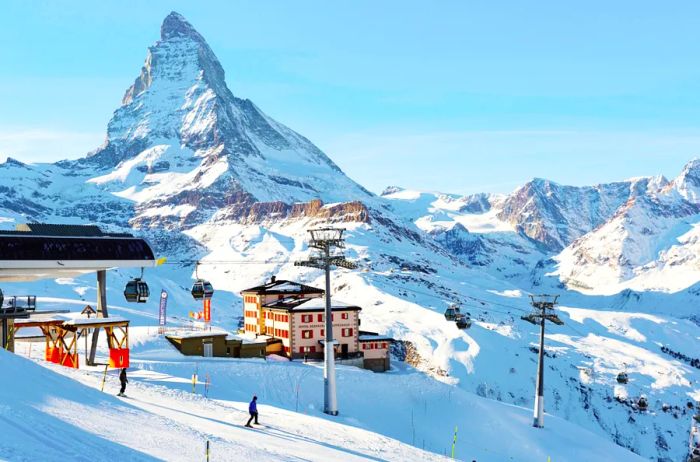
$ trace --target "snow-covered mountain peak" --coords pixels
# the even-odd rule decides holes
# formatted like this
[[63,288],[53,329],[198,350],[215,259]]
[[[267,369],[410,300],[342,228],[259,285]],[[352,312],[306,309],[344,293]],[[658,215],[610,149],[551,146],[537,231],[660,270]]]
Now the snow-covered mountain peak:
[[319,199],[326,203],[371,199],[373,195],[348,178],[337,165],[307,139],[267,116],[251,100],[235,97],[226,85],[224,70],[204,38],[181,15],[173,12],[166,17],[161,28],[161,39],[150,47],[140,74],[126,92],[121,105],[109,121],[105,145],[76,162],[82,167],[88,165],[97,173],[88,181],[116,196],[134,202],[141,218],[136,217],[132,223],[155,225],[165,214],[168,225],[198,221],[211,217],[220,208],[234,206],[242,216],[253,203],[279,201],[289,204]]
[[174,11],[172,11],[164,20],[161,26],[161,39],[165,40],[176,37],[187,37],[198,41],[205,42],[203,38],[182,15]]
[[686,164],[680,174],[672,182],[673,186],[684,199],[693,203],[700,203],[700,158],[695,158]]

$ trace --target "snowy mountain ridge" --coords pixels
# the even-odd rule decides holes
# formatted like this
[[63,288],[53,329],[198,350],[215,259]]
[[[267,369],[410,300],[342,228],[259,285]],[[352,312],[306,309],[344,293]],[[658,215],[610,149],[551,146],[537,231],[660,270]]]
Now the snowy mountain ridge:
[[[160,40],[150,47],[143,68],[108,124],[106,144],[82,158],[50,164],[25,164],[11,159],[0,165],[0,221],[8,225],[30,221],[88,223],[144,235],[171,264],[145,274],[151,286],[169,291],[173,320],[179,322],[193,306],[188,290],[197,260],[202,262],[198,274],[212,281],[217,290],[214,310],[216,323],[231,330],[237,327],[241,313],[240,291],[274,275],[322,286],[320,272],[294,266],[294,261],[308,257],[307,229],[334,223],[347,228],[347,256],[360,264],[360,272],[336,271],[332,292],[363,307],[363,328],[385,333],[405,343],[412,364],[436,379],[470,393],[524,407],[532,406],[536,328],[519,320],[529,310],[528,293],[560,292],[565,326],[549,333],[546,410],[645,456],[677,461],[687,445],[686,402],[699,397],[700,371],[659,351],[659,343],[690,355],[700,347],[691,310],[697,300],[698,193],[700,161],[691,161],[677,178],[647,177],[588,187],[571,187],[536,178],[508,195],[479,194],[464,196],[390,188],[377,198],[349,178],[310,141],[268,117],[250,101],[233,96],[226,84],[222,67],[202,36],[180,15],[172,12],[163,23]],[[94,300],[94,282],[89,278],[41,282],[30,287],[40,296],[59,297],[63,304]],[[109,273],[109,309],[127,314],[142,326],[154,322],[157,300],[137,309],[124,307],[121,287],[132,274],[115,271]],[[474,318],[472,330],[460,331],[441,314],[452,303],[460,303]],[[633,406],[640,394],[648,394],[656,413],[641,413]],[[628,387],[616,387],[613,377],[624,368],[632,379]],[[26,284],[2,285],[5,293],[26,293]],[[406,432],[394,436],[404,442],[415,443]],[[675,407],[660,412],[663,402]]]

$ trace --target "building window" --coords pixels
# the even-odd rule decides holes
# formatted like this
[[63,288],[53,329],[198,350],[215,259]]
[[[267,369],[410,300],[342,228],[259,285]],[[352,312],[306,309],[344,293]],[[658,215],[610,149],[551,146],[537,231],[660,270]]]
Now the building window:
[[301,322],[305,323],[309,323],[313,322],[313,315],[311,314],[303,314],[305,315],[301,315]]
[[323,320],[323,316],[322,314],[318,314],[317,317],[318,322],[322,322]]
[[325,335],[324,330],[325,329],[321,329],[320,332],[320,336],[323,337]]
[[385,349],[387,348],[387,343],[382,343],[382,348]]
[[341,315],[341,319],[346,320],[349,318],[349,314],[347,313],[342,313]]
[[309,339],[313,338],[313,330],[302,330],[302,338],[305,339]]
[[353,336],[353,328],[343,328],[341,332],[341,335],[344,337],[349,337]]

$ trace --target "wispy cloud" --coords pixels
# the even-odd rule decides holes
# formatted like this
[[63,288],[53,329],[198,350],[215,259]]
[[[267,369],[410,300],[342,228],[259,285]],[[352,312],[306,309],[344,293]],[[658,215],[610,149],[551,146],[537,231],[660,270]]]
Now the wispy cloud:
[[25,162],[52,162],[62,159],[79,157],[94,149],[104,141],[104,133],[68,131],[45,128],[24,128],[6,128],[0,129],[0,159],[9,156]]

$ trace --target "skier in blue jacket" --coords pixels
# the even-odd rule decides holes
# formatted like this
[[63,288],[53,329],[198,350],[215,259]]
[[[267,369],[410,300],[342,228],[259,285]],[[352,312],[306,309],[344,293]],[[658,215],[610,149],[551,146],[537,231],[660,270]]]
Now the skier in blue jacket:
[[259,425],[258,419],[257,402],[257,396],[253,396],[252,400],[249,404],[249,411],[250,417],[248,421],[245,426],[248,427],[252,428],[251,422],[254,418],[254,424]]

